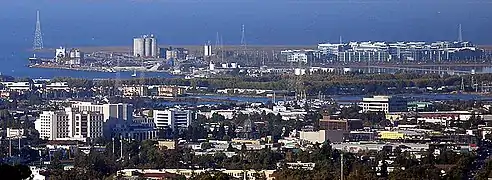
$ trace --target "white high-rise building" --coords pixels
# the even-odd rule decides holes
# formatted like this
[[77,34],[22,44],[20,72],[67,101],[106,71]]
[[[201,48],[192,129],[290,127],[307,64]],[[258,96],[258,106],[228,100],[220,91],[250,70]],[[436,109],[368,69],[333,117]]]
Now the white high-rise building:
[[41,139],[54,140],[62,138],[69,138],[71,133],[70,130],[71,128],[69,124],[69,115],[63,111],[43,111],[39,118],[36,120],[35,125],[35,129],[39,132],[40,136]]
[[115,120],[119,122],[126,123],[131,123],[133,119],[133,106],[130,104],[118,103],[120,104],[94,104],[91,102],[77,102],[79,103],[75,103],[70,106],[80,112],[84,111],[93,112],[97,112],[103,114],[104,122],[111,120]]
[[163,128],[169,127],[173,129],[177,127],[178,128],[187,128],[191,123],[193,117],[192,116],[192,112],[193,111],[189,110],[167,109],[169,110],[154,110],[153,113],[153,117],[155,125],[155,127],[160,129]]
[[97,112],[91,112],[83,111],[85,112],[75,113],[73,116],[73,137],[78,138],[91,138],[93,139],[98,138],[103,136],[104,125],[104,119],[103,115]]
[[102,114],[95,112],[79,112],[71,108],[66,108],[65,111],[44,111],[36,121],[35,126],[36,130],[40,133],[40,138],[43,139],[51,140],[68,139],[72,138],[77,139],[85,139],[89,138],[93,139],[98,138],[103,136],[103,131],[104,123]]
[[151,40],[148,36],[144,36],[145,43],[144,44],[144,49],[145,49],[144,53],[145,55],[143,56],[147,57],[151,57],[152,53],[152,46],[151,48],[152,42],[152,38]]
[[151,41],[150,42],[151,52],[151,57],[156,58],[159,56],[159,51],[157,41],[155,37],[153,36],[155,35],[151,35],[147,40]]
[[159,51],[158,47],[157,40],[153,35],[147,36],[149,35],[144,35],[144,36],[136,38],[134,38],[133,45],[133,56],[136,57],[150,57],[157,58],[159,55]]
[[55,60],[58,61],[66,57],[67,56],[67,52],[65,48],[63,47],[61,47],[55,50]]
[[209,44],[205,44],[204,47],[204,57],[208,57],[213,55],[212,52],[212,46]]
[[145,47],[144,49],[145,39],[141,37],[139,38],[134,38],[133,47],[133,53],[134,57],[141,57],[145,56]]

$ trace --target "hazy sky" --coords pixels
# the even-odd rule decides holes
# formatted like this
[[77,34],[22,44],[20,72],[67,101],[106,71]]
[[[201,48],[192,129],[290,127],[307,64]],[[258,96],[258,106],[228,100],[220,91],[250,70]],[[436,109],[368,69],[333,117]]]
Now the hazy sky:
[[4,0],[0,6],[0,36],[20,44],[31,44],[33,34],[36,9],[41,10],[42,16],[43,32],[46,44],[54,46],[59,44],[74,45],[130,45],[132,37],[147,33],[157,34],[161,44],[202,44],[209,40],[215,42],[216,32],[220,32],[226,44],[239,44],[241,24],[246,26],[246,39],[249,44],[313,44],[323,41],[338,41],[340,35],[347,40],[391,40],[395,41],[412,40],[456,40],[458,24],[463,24],[463,35],[465,39],[484,44],[492,44],[492,1],[488,0],[339,0],[188,0],[15,0]]

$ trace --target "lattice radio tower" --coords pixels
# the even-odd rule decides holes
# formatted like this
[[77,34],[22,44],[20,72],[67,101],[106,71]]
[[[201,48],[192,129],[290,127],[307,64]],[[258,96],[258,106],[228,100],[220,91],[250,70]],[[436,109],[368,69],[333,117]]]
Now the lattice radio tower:
[[248,57],[246,53],[247,49],[247,46],[245,36],[245,26],[243,23],[241,33],[241,48],[243,52],[243,55],[246,61],[246,64],[250,63],[248,62]]
[[142,87],[145,86],[146,82],[145,75],[145,71],[144,58],[140,58],[141,62],[141,66],[140,79],[141,83],[140,81]]
[[216,54],[217,57],[220,50],[220,39],[219,32],[216,32],[216,37],[215,46],[213,48],[215,52],[212,53]]
[[34,38],[33,49],[35,50],[39,50],[43,49],[43,41],[41,27],[40,17],[40,13],[41,12],[37,11],[37,15],[36,28]]
[[[118,70],[116,70],[115,88],[115,95],[118,96],[120,95],[119,91],[121,86],[122,86],[121,77],[121,73],[119,69]],[[117,59],[117,67],[119,68],[120,66],[120,56],[116,57]],[[113,54],[111,54],[111,58],[113,58]]]

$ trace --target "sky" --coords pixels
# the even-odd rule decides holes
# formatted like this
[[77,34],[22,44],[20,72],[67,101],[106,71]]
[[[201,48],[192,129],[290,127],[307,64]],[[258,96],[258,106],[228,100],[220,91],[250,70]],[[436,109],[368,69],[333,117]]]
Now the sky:
[[131,45],[131,38],[143,34],[151,33],[157,36],[160,44],[196,45],[210,41],[215,44],[217,31],[222,36],[225,44],[239,44],[241,39],[241,24],[246,26],[246,43],[251,44],[272,44],[313,45],[319,42],[338,42],[340,35],[346,41],[421,41],[456,40],[458,35],[458,24],[462,24],[464,39],[481,44],[492,44],[492,12],[492,1],[488,0],[342,0],[18,0],[14,1],[8,0],[0,3],[0,37],[5,40],[0,43],[0,47],[9,45],[25,47],[32,46],[36,9],[41,11],[42,26],[45,45],[49,47],[63,46],[84,46]]

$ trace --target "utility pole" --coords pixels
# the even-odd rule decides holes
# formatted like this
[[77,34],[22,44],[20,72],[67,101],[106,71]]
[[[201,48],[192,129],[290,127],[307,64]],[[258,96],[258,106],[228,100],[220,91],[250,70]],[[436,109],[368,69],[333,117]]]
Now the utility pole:
[[341,165],[341,173],[340,171],[341,175],[340,173],[340,179],[343,180],[344,178],[343,173],[344,175],[344,165],[343,161],[344,163],[343,159],[344,155],[343,157],[343,152],[341,155],[341,161],[340,159]]
[[461,77],[461,89],[463,93],[465,90],[464,79],[465,78]]
[[112,153],[114,156],[115,150],[115,139],[113,136],[112,141]]
[[12,139],[13,138],[9,137],[9,157],[13,156],[12,155],[12,141],[11,143]]
[[121,135],[120,138],[120,147],[121,145],[120,150],[120,159],[124,160],[123,159],[123,139]]
[[18,149],[19,153],[18,155],[20,158],[21,154],[21,136],[18,136]]

